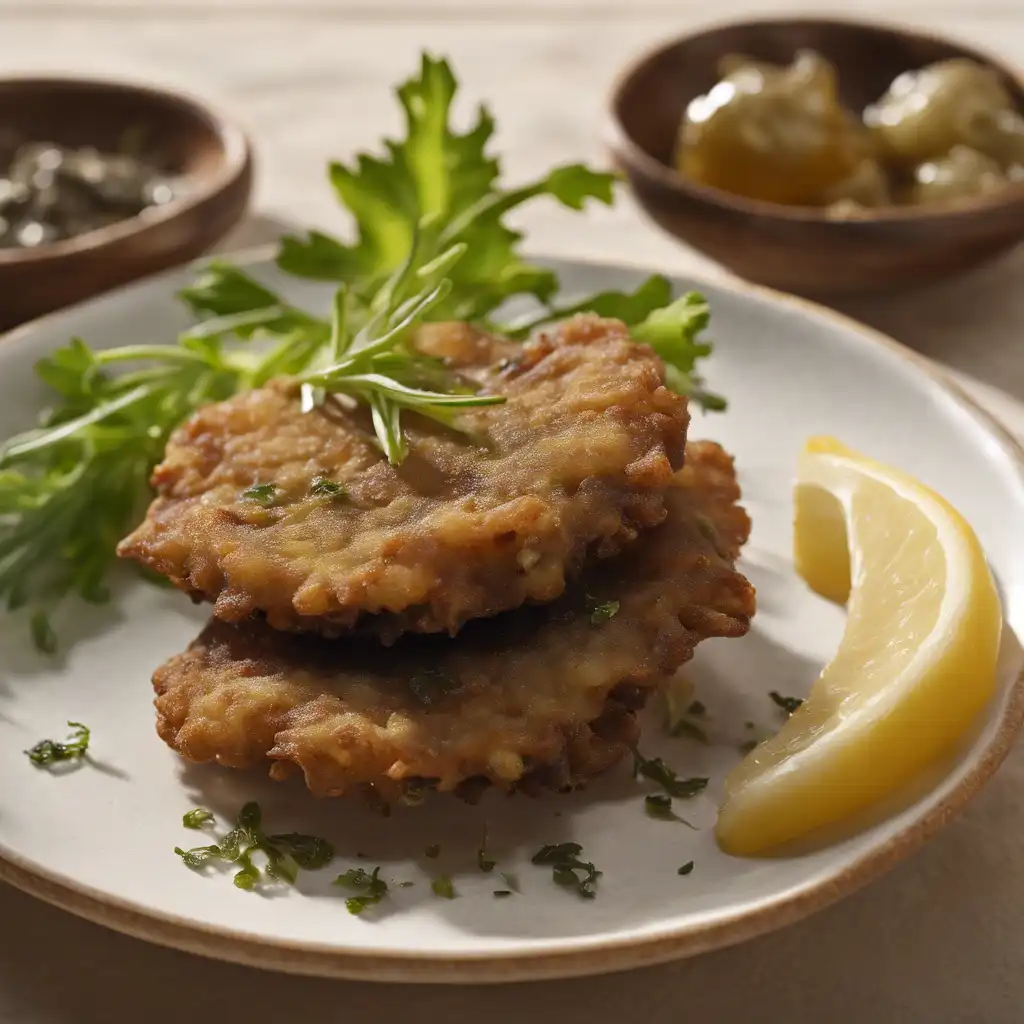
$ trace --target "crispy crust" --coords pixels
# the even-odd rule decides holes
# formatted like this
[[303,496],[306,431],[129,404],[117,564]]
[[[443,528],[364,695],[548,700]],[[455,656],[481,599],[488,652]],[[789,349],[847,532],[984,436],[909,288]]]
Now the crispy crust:
[[[754,590],[733,564],[750,531],[729,458],[716,444],[700,443],[688,447],[687,465],[667,494],[668,519],[622,557],[592,566],[558,601],[468,625],[457,639],[408,636],[387,650],[366,639],[335,640],[276,632],[257,620],[235,625],[213,620],[187,652],[172,659],[154,674],[159,735],[189,760],[243,768],[271,759],[271,775],[280,779],[300,768],[311,791],[326,796],[370,786],[387,802],[424,786],[463,793],[488,782],[506,789],[535,785],[572,786],[613,763],[626,751],[633,733],[632,709],[690,656],[701,638],[745,634],[754,609]],[[594,605],[617,600],[617,613],[595,624]]]
[[[215,600],[215,616],[234,623],[262,611],[273,628],[338,634],[367,616],[369,626],[391,640],[403,631],[455,633],[465,622],[533,602],[553,601],[589,556],[610,556],[664,518],[664,492],[682,462],[688,418],[685,400],[663,386],[663,364],[649,348],[632,341],[622,323],[582,315],[522,346],[473,333],[464,324],[436,327],[420,336],[418,346],[482,385],[482,392],[505,395],[507,403],[465,412],[459,419],[467,438],[409,413],[403,419],[412,450],[402,467],[390,467],[375,445],[365,410],[330,406],[303,415],[295,385],[286,380],[202,409],[174,434],[152,480],[158,495],[143,524],[120,544],[119,553],[163,574],[197,599]],[[270,482],[278,486],[278,506],[267,510],[241,496],[251,485]],[[318,476],[343,484],[348,495],[340,500],[309,495]]]

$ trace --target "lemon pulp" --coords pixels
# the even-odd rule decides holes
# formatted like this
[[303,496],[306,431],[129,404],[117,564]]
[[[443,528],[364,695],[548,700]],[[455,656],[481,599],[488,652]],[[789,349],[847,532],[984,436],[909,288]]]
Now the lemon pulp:
[[999,598],[979,541],[968,524],[945,500],[909,476],[854,453],[830,438],[811,439],[800,458],[795,496],[794,552],[797,570],[812,589],[831,600],[848,603],[848,623],[838,651],[814,685],[808,698],[774,737],[757,747],[729,776],[716,830],[720,845],[730,854],[756,854],[848,817],[892,792],[949,749],[970,725],[993,691],[1002,620]]

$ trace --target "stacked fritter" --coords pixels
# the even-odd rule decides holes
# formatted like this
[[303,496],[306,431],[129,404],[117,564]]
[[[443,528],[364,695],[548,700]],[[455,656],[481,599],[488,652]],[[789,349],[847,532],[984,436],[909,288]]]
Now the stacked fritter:
[[415,798],[430,788],[472,796],[492,784],[506,789],[573,788],[613,764],[637,741],[636,710],[710,636],[742,636],[754,611],[753,589],[733,566],[749,530],[729,457],[714,443],[686,443],[686,400],[665,388],[662,362],[617,322],[582,315],[520,346],[457,324],[421,330],[415,345],[503,404],[468,409],[452,425],[406,416],[409,456],[396,467],[378,449],[367,409],[335,399],[304,413],[297,384],[286,380],[201,410],[174,435],[152,481],[158,493],[147,518],[119,550],[164,575],[195,598],[214,601],[214,618],[191,647],[156,672],[158,731],[167,743],[189,759],[247,768],[268,759],[275,779],[301,769],[311,791],[330,796],[361,788],[383,801]]

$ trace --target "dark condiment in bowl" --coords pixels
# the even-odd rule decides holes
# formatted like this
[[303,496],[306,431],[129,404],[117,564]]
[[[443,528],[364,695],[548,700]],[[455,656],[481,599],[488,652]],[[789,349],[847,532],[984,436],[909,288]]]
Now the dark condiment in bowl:
[[92,79],[52,78],[0,78],[0,293],[0,330],[124,283],[199,256],[221,239],[244,214],[253,182],[251,149],[242,130],[187,95],[146,86]]
[[93,146],[66,147],[51,141],[23,141],[0,152],[0,248],[34,248],[78,236],[140,214],[152,207],[163,206],[188,191],[187,179],[156,167],[154,161],[132,144],[132,136],[127,133],[119,152],[102,152]]

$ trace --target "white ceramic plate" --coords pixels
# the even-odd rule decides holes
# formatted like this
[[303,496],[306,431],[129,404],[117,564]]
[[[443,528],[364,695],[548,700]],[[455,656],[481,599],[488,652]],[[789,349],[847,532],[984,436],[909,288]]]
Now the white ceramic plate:
[[[842,615],[808,593],[793,574],[790,558],[791,479],[796,452],[808,434],[826,432],[915,474],[951,499],[977,528],[998,576],[1011,628],[1024,628],[1024,460],[1012,441],[919,360],[889,341],[812,306],[765,292],[700,284],[711,300],[716,351],[707,374],[731,402],[728,414],[695,418],[692,435],[714,437],[735,453],[754,531],[741,566],[758,588],[760,610],[748,638],[705,643],[687,672],[709,709],[712,746],[665,737],[656,715],[648,721],[643,747],[666,758],[680,773],[710,775],[711,786],[685,809],[699,831],[645,817],[642,789],[624,765],[582,795],[508,801],[493,794],[475,809],[444,799],[382,819],[344,801],[313,801],[300,786],[274,784],[259,774],[183,765],[154,735],[149,676],[156,665],[193,639],[206,615],[176,593],[128,581],[107,610],[68,605],[57,625],[62,637],[77,639],[63,663],[32,654],[22,621],[0,621],[0,877],[82,915],[143,938],[218,957],[299,972],[414,981],[510,980],[601,972],[695,953],[771,930],[818,909],[887,868],[947,820],[998,766],[1023,716],[1021,653],[1011,637],[1005,647],[996,697],[958,756],[884,810],[826,844],[766,860],[731,859],[716,849],[711,829],[724,774],[738,759],[746,719],[767,730],[779,725],[767,691],[804,694],[840,638]],[[44,396],[31,378],[34,359],[77,334],[97,345],[168,341],[187,323],[172,295],[189,277],[185,271],[152,280],[30,326],[0,345],[0,437],[28,426]],[[340,858],[323,872],[303,872],[296,888],[259,895],[235,889],[227,875],[186,870],[171,848],[206,841],[181,827],[181,813],[201,803],[228,820],[249,799],[259,799],[273,831],[301,830],[330,837]],[[574,839],[604,872],[598,898],[587,902],[552,884],[550,870],[531,866],[530,857],[541,844]],[[100,769],[90,766],[59,776],[34,769],[21,752],[43,736],[61,736],[66,718],[91,724]],[[331,879],[347,867],[380,865],[386,879],[415,881],[361,919],[348,914]],[[631,270],[563,263],[559,267],[568,291],[632,285],[640,275]],[[474,859],[485,820],[500,870],[516,872],[523,894],[495,900],[500,878],[479,873]],[[324,303],[326,291],[277,279],[271,265],[257,261],[253,267],[291,300]],[[451,874],[460,897],[450,901],[431,896],[430,877]],[[438,861],[424,860],[422,850],[435,842],[443,847]],[[692,859],[696,867],[682,878],[676,868]]]

